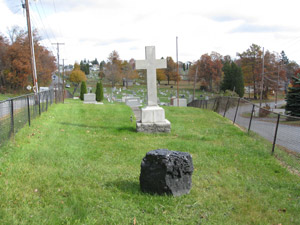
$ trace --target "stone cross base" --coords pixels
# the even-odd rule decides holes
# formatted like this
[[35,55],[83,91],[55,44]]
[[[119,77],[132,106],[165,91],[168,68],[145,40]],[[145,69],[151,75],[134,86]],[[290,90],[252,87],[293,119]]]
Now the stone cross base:
[[165,113],[164,109],[158,106],[147,106],[147,107],[141,109],[141,120],[137,122],[136,126],[137,130],[137,132],[154,133],[169,133],[171,129],[171,123],[167,120],[165,118]]

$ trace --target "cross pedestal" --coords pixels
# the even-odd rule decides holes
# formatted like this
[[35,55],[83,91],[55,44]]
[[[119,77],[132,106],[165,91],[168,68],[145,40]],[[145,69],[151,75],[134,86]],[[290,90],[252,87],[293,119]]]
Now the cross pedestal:
[[169,121],[165,119],[165,113],[164,109],[158,106],[157,101],[156,69],[163,68],[167,68],[167,64],[165,59],[155,59],[155,46],[148,46],[145,48],[146,56],[146,60],[136,60],[136,69],[147,69],[147,98],[148,96],[147,106],[141,110],[141,121],[137,121],[137,131],[140,132],[156,133],[157,132],[170,132],[171,126]]

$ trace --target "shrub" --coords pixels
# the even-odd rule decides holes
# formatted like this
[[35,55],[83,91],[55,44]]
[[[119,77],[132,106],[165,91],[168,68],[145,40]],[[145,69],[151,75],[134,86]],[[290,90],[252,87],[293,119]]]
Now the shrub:
[[86,82],[83,81],[81,84],[80,97],[81,100],[84,100],[84,94],[88,93],[87,92]]
[[270,108],[270,107],[267,103],[266,106],[259,109],[259,117],[266,117],[271,113]]
[[96,101],[101,102],[102,102],[104,98],[103,93],[103,88],[102,83],[101,81],[97,83],[96,90]]

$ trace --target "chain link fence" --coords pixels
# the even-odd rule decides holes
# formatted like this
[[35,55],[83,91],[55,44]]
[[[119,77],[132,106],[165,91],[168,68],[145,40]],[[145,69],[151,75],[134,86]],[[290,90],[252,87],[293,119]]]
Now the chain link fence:
[[262,108],[242,98],[228,97],[218,97],[207,100],[195,100],[188,104],[188,106],[202,108],[212,110],[229,119],[235,124],[236,124],[249,132],[252,131],[258,134],[273,143],[272,152],[274,154],[275,144],[279,145],[289,150],[300,153],[300,118],[296,117],[293,117],[274,112],[267,108]]
[[31,94],[9,99],[4,101],[0,101],[0,146],[12,137],[23,127],[27,124],[30,126],[32,120],[39,116],[44,112],[48,110],[48,107],[52,105],[55,101],[56,103],[64,101],[63,100],[62,90],[55,90],[51,89],[51,90],[40,92],[37,94]]

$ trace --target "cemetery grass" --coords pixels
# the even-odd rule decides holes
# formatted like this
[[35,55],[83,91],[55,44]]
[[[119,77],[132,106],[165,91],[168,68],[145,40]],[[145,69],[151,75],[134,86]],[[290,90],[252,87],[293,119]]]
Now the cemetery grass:
[[[69,100],[64,104],[54,105],[39,118],[32,121],[32,126],[21,129],[14,139],[0,149],[0,224],[135,224],[174,224],[300,224],[300,190],[299,177],[291,173],[274,157],[270,155],[271,144],[253,135],[249,135],[232,125],[230,121],[212,112],[193,108],[165,107],[167,118],[172,122],[172,132],[168,134],[144,134],[135,132],[135,123],[130,121],[131,109],[124,105],[111,104],[99,105],[84,105],[78,100]],[[159,148],[188,152],[192,155],[194,164],[193,183],[190,194],[178,197],[149,195],[141,192],[139,186],[140,163],[146,152]]]
[[0,94],[0,101],[3,101],[8,99],[11,98],[17,97],[17,95],[15,94]]

